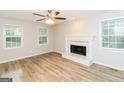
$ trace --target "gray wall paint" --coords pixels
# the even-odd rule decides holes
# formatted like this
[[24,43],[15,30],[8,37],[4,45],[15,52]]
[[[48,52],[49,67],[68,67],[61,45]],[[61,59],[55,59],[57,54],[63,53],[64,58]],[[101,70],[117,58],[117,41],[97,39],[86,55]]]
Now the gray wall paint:
[[93,54],[94,62],[115,68],[119,69],[123,69],[124,71],[124,51],[112,50],[100,48],[99,42],[99,38],[100,24],[99,26],[100,20],[105,19],[116,17],[124,16],[124,11],[110,11],[112,12],[105,13],[101,15],[92,16],[88,18],[77,20],[71,22],[59,24],[53,27],[54,33],[54,51],[59,52],[61,53],[65,51],[65,39],[67,35],[95,35],[96,37],[93,43]]
[[[53,50],[53,35],[52,31],[48,28],[49,29],[48,33],[49,31],[49,41],[48,45],[38,45],[38,31],[39,27],[45,27],[44,25],[30,22],[21,21],[6,19],[0,19],[0,63],[4,62],[8,60],[19,58],[27,56],[31,56],[32,55],[45,53]],[[23,46],[22,48],[12,49],[7,50],[3,48],[3,28],[4,24],[14,24],[23,25]]]

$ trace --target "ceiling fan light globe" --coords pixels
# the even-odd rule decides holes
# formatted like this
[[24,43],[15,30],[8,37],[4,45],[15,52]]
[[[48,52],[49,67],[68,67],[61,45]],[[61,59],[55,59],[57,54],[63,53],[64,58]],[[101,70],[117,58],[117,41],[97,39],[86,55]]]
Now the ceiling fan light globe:
[[55,22],[50,18],[46,20],[45,23],[48,24],[54,24]]

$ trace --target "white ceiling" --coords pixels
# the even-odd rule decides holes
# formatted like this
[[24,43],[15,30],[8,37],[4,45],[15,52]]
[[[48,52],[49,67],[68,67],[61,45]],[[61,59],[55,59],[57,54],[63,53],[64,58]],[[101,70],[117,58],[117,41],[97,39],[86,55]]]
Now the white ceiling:
[[[42,18],[35,15],[31,14],[33,13],[37,13],[45,15],[47,12],[47,10],[0,10],[0,18],[6,18],[13,19],[22,20],[36,22],[37,19],[41,19]],[[83,18],[96,15],[102,14],[109,11],[105,10],[107,11],[103,10],[78,10],[80,11],[76,10],[64,10],[62,11],[61,9],[60,13],[61,12],[59,16],[67,18],[67,19],[66,21],[72,20],[74,19]],[[58,20],[54,22],[57,24],[62,22],[66,22],[65,21],[60,21],[62,20],[58,21]],[[44,21],[41,22],[44,23]],[[39,21],[38,23],[40,23]]]

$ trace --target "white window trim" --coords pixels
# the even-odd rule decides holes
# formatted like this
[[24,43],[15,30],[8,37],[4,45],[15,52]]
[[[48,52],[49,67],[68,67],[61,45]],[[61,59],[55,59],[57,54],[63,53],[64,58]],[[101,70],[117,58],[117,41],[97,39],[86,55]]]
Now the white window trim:
[[[47,27],[40,27],[38,30],[38,35],[37,33],[38,37],[37,41],[38,39],[38,45],[40,46],[44,45],[48,45],[49,43],[49,31]],[[44,28],[47,29],[47,35],[41,35],[43,36],[47,36],[47,43],[43,44],[40,44],[39,42],[39,38],[40,34],[39,36],[39,30],[40,28]]]
[[101,49],[113,51],[120,52],[124,52],[124,49],[118,48],[108,48],[110,47],[106,48],[108,47],[103,47],[102,44],[102,39],[103,41],[102,34],[102,22],[116,19],[124,18],[124,16],[120,16],[122,17],[117,17],[104,19],[100,20],[99,25],[99,45]]
[[[23,36],[24,38],[23,33],[24,28],[23,30],[23,25],[11,24],[4,24],[3,27],[3,47],[5,50],[18,49],[23,47]],[[5,27],[6,25],[17,26],[22,26],[22,30],[21,34],[22,32],[21,37],[21,46],[19,47],[15,47],[7,48],[6,45],[6,36]]]

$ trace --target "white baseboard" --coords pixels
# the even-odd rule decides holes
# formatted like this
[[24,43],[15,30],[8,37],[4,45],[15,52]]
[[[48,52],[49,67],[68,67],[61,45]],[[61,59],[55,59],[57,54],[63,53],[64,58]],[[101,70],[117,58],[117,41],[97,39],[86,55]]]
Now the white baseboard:
[[8,59],[9,60],[0,61],[0,64],[9,62],[14,61],[21,59],[28,58],[34,56],[43,54],[47,53],[52,52],[52,50],[50,51],[40,53],[36,53],[29,55],[21,57]]
[[60,54],[62,54],[62,52],[58,51],[52,51]]
[[119,67],[112,65],[102,63],[97,61],[93,61],[93,63],[94,63],[108,67],[113,68],[115,69],[124,71],[124,68]]

